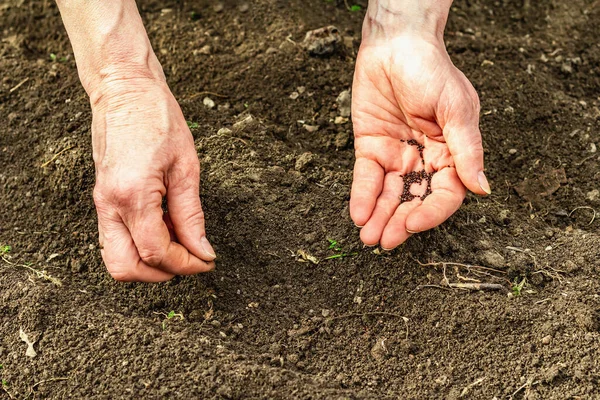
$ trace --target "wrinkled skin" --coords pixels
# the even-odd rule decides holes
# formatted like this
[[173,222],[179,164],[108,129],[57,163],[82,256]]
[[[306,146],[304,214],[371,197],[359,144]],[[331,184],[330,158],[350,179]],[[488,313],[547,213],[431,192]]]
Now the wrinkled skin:
[[[199,197],[199,163],[192,136],[180,108],[163,79],[140,78],[113,81],[105,84],[101,96],[92,103],[93,117],[92,130],[94,159],[96,167],[96,182],[94,196],[98,217],[101,252],[109,273],[117,280],[157,282],[170,279],[175,275],[187,275],[208,271],[214,268],[215,253],[205,236],[204,219]],[[161,208],[162,199],[166,196],[169,214],[165,215]]]
[[[490,190],[483,174],[483,153],[479,122],[479,100],[474,88],[462,72],[453,65],[442,43],[415,37],[406,37],[380,44],[363,43],[357,58],[353,90],[352,117],[354,125],[356,159],[350,206],[351,217],[356,225],[361,227],[361,240],[367,245],[380,245],[385,249],[393,249],[402,243],[412,234],[430,229],[442,223],[460,207],[468,189],[477,194],[488,194]],[[419,198],[400,204],[403,187],[402,175],[414,171],[420,171],[423,167],[429,172],[435,172],[431,183],[432,193],[423,201]],[[401,141],[413,139],[425,146],[423,154],[424,166],[416,148]],[[411,192],[419,194],[425,190],[414,185]]]

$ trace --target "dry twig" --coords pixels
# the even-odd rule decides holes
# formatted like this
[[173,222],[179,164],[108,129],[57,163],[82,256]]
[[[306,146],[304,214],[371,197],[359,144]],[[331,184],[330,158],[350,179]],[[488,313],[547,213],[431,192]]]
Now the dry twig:
[[66,377],[59,377],[57,378],[52,378],[40,381],[36,383],[30,388],[30,392],[29,393],[25,398],[25,400],[29,398],[30,396],[34,394],[34,389],[39,385],[44,383],[60,381],[68,380],[70,378]]
[[594,221],[596,217],[596,213],[595,209],[589,206],[579,206],[572,210],[568,215],[570,218],[574,212],[575,213],[577,210],[584,209],[588,209],[593,211],[593,215],[591,221],[586,225],[591,225]]
[[69,147],[64,149],[58,153],[53,156],[50,160],[42,164],[40,167],[43,168],[45,167],[55,160],[61,155],[67,151],[73,148],[75,146],[71,146]]
[[9,265],[13,267],[20,268],[24,268],[32,272],[40,279],[48,281],[59,287],[62,286],[62,282],[59,279],[52,276],[45,271],[36,269],[29,265],[13,263],[5,257],[1,256],[0,258]]
[[13,93],[15,91],[19,88],[29,80],[29,77],[27,77],[21,81],[15,86],[9,90],[9,93]]

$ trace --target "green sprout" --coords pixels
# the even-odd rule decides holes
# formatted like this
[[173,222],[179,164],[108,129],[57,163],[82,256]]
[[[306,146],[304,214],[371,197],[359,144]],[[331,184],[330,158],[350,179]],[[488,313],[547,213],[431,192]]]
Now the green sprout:
[[336,251],[341,251],[341,249],[338,245],[338,243],[336,240],[328,239],[329,245],[328,249],[332,249]]
[[161,325],[163,330],[167,329],[166,328],[166,322],[176,317],[177,317],[181,320],[185,319],[182,313],[177,313],[174,311],[170,311],[169,313],[157,312],[154,313],[157,314],[164,316],[165,319],[163,320]]
[[358,254],[359,253],[353,252],[355,253],[347,253],[343,251],[338,242],[338,241],[331,239],[327,239],[329,243],[329,245],[328,250],[332,250],[338,253],[335,254],[327,257],[326,257],[322,260],[328,260],[337,259],[341,258],[354,256]]
[[355,4],[350,7],[350,11],[353,12],[357,12],[362,10],[362,7],[359,5]]
[[7,254],[11,252],[12,248],[10,245],[3,245],[1,246],[0,247],[0,254]]
[[527,278],[523,278],[519,283],[517,278],[515,278],[512,288],[512,294],[515,296],[520,296],[523,289],[527,282]]
[[50,53],[49,58],[50,56],[51,61],[56,62],[54,61],[65,62],[67,61],[67,58],[65,57],[59,57],[55,54],[54,53]]
[[187,121],[186,121],[189,128],[190,129],[194,129],[199,128],[199,124],[197,122]]
[[191,19],[194,21],[198,20],[201,17],[199,13],[195,11],[192,11],[190,14]]

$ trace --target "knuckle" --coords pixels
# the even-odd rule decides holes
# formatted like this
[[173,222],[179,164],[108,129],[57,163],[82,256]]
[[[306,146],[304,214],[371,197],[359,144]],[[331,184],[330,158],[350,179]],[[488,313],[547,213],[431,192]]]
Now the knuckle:
[[164,257],[164,253],[160,250],[156,248],[150,247],[140,247],[138,251],[140,258],[144,263],[152,267],[156,267],[160,266],[162,262]]
[[200,208],[196,210],[191,212],[187,215],[186,215],[184,223],[186,226],[197,225],[204,225],[205,219],[205,215],[202,209]]

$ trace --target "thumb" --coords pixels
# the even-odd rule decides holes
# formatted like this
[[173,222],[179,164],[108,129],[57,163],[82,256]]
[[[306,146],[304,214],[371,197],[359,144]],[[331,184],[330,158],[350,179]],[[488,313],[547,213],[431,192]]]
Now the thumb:
[[206,237],[205,230],[205,220],[199,197],[199,165],[196,160],[193,166],[183,171],[180,170],[174,173],[170,174],[169,183],[167,190],[167,200],[169,215],[177,238],[180,244],[187,248],[190,253],[203,260],[209,262],[215,259],[216,255],[213,248]]
[[475,123],[457,125],[449,124],[444,127],[444,136],[455,164],[458,176],[462,182],[471,192],[482,195],[491,194],[491,189],[484,172],[484,165],[482,141],[481,134],[478,125],[478,118],[476,118]]

